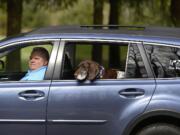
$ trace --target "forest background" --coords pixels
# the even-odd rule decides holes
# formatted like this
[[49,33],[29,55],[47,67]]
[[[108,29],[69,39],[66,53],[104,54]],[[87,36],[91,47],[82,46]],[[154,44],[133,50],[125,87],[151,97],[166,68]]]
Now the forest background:
[[[136,26],[159,26],[180,27],[180,0],[0,0],[0,38],[15,35],[20,33],[29,31],[33,29],[46,26],[63,25],[96,25],[100,24],[105,25],[120,25],[127,26],[131,25]],[[6,59],[13,63],[19,59],[20,59],[20,52],[16,52]]]
[[128,25],[159,26],[163,26],[178,27],[180,24],[180,0],[0,0],[0,35],[11,35],[37,28],[45,26],[60,25],[81,25],[104,24],[104,25],[111,24]]

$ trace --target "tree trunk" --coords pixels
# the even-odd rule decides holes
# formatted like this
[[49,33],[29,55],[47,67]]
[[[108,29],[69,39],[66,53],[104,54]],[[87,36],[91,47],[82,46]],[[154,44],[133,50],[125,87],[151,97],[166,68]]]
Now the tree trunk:
[[93,19],[94,17],[93,22],[95,24],[101,24],[99,25],[103,24],[103,0],[94,0],[94,14]]
[[[119,46],[113,45],[111,45],[109,49],[109,67],[113,68],[117,68],[120,67],[120,51]],[[110,5],[110,9],[109,24],[112,25],[118,25],[118,0],[109,0]],[[113,29],[113,27],[110,27],[110,29]]]
[[[7,36],[10,36],[15,35],[21,32],[21,27],[22,11],[22,0],[7,0]],[[20,71],[21,64],[20,61],[20,51],[18,50],[14,52],[7,56],[7,61],[6,70],[11,71]]]
[[171,0],[171,11],[170,9],[171,13],[172,20],[175,26],[179,27],[180,25],[180,13],[179,15],[180,11],[180,7],[179,9],[180,5],[180,0]]
[[[94,25],[102,25],[103,23],[103,0],[94,0],[94,12],[93,21]],[[92,51],[92,60],[93,60],[101,64],[102,64],[102,46],[97,44],[93,46]]]

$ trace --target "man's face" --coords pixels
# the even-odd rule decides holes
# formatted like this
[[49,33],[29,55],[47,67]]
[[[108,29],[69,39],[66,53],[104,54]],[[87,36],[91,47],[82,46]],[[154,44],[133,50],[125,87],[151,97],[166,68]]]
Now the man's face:
[[49,62],[40,56],[36,54],[32,54],[30,57],[29,62],[29,69],[31,70],[35,70],[43,66],[46,66],[48,63]]

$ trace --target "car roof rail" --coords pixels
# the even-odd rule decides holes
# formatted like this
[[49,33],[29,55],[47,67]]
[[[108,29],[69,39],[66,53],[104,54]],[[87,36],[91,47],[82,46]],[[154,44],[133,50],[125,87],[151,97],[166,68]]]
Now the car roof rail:
[[87,28],[98,29],[120,29],[135,30],[145,30],[146,27],[142,26],[130,26],[116,25],[82,25],[79,27],[83,28]]

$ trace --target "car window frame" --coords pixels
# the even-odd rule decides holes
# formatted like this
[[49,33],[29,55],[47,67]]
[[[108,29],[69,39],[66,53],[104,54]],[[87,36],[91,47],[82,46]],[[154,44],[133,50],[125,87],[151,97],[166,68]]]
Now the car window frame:
[[[59,47],[60,39],[37,39],[39,40],[35,39],[31,39],[27,40],[17,41],[2,45],[0,48],[0,51],[5,51],[6,49],[15,48],[22,48],[30,46],[36,46],[36,44],[41,43],[41,44],[46,43],[50,43],[52,44],[52,48],[49,61],[48,66],[46,71],[45,76],[43,80],[27,81],[22,81],[21,82],[25,83],[23,82],[40,82],[52,80],[55,64],[55,60],[57,56],[57,52]],[[20,80],[9,80],[5,81],[1,81],[4,82],[19,82],[21,81]],[[28,44],[30,45],[27,45]]]
[[[63,66],[62,61],[63,63],[63,59],[65,47],[67,42],[100,42],[98,43],[104,42],[117,43],[121,43],[123,42],[129,44],[136,43],[143,60],[148,77],[146,78],[125,78],[122,80],[134,80],[134,79],[138,80],[153,79],[154,81],[154,78],[152,70],[149,66],[150,63],[147,61],[147,57],[145,53],[145,51],[143,47],[143,43],[140,41],[136,41],[122,40],[118,39],[120,40],[114,39],[116,40],[110,39],[91,39],[87,38],[79,39],[67,39],[69,38],[64,39],[62,38],[60,42],[60,46],[59,48],[57,57],[56,62],[55,69],[54,71],[52,80],[55,81],[77,81],[72,79],[70,80],[62,80],[61,78],[62,74],[61,70],[62,71]],[[120,79],[98,79],[98,81],[104,81],[109,80],[118,81],[122,79]]]

